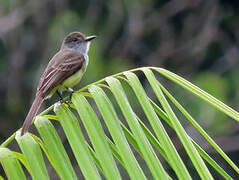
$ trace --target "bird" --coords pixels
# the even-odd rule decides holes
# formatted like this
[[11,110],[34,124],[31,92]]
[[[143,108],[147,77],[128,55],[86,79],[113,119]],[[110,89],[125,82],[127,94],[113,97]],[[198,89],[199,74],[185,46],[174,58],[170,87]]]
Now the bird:
[[42,104],[44,100],[50,98],[56,92],[59,96],[62,91],[73,91],[73,87],[78,84],[86,70],[89,62],[88,52],[90,47],[91,40],[95,39],[98,36],[94,35],[90,36],[86,36],[80,32],[72,32],[65,37],[63,41],[60,49],[52,58],[49,62],[41,77],[36,90],[35,98],[27,115],[23,124],[21,131],[21,136],[25,134],[28,130],[33,120]]

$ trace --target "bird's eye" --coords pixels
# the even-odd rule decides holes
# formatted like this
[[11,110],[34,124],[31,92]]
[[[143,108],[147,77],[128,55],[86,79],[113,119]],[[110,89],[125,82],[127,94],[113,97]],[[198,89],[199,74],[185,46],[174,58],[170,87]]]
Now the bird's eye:
[[77,38],[75,38],[74,37],[73,42],[76,42],[77,40]]

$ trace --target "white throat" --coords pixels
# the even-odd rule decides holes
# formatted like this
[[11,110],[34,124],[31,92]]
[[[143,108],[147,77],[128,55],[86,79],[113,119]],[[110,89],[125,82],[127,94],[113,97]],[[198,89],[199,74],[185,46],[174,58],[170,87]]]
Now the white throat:
[[85,60],[85,69],[88,65],[89,61],[88,53],[90,46],[90,42],[84,42],[86,43],[82,43],[77,46],[75,46],[77,47],[73,49],[78,51],[84,56]]
[[71,48],[69,48],[77,51],[78,51],[85,56],[88,55],[89,48],[90,46],[90,42],[84,42],[79,44],[75,46],[74,46]]

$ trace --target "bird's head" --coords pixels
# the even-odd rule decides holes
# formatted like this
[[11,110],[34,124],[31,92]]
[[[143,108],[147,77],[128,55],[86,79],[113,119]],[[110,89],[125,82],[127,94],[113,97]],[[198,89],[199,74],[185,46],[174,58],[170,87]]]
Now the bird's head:
[[70,49],[76,50],[81,52],[83,54],[87,54],[89,49],[90,43],[90,41],[96,38],[96,36],[94,35],[90,36],[86,36],[80,32],[73,32],[69,34],[63,41],[61,49],[65,48]]

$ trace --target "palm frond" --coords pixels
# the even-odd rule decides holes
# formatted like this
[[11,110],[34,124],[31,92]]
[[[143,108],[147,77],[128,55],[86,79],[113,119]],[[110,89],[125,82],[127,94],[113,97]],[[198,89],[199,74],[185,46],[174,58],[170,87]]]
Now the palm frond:
[[[73,166],[68,156],[61,140],[54,127],[48,119],[53,119],[58,121],[62,127],[69,143],[77,163],[85,179],[102,179],[102,175],[107,179],[124,179],[124,175],[119,167],[124,168],[128,175],[132,179],[146,179],[152,177],[155,179],[169,179],[174,178],[169,174],[168,165],[173,170],[178,179],[191,179],[193,178],[179,153],[176,149],[171,138],[165,128],[164,122],[166,122],[175,132],[198,174],[203,179],[213,179],[211,173],[208,169],[208,165],[226,179],[232,179],[228,173],[224,170],[188,135],[179,119],[171,106],[173,104],[188,120],[234,170],[239,174],[239,169],[232,161],[187,111],[169,92],[156,78],[154,73],[158,73],[172,81],[227,115],[238,121],[239,119],[239,113],[217,99],[181,77],[171,72],[161,68],[151,67],[145,67],[124,72],[113,75],[91,84],[81,89],[73,94],[71,105],[57,103],[41,113],[36,119],[34,123],[40,135],[39,137],[29,133],[21,137],[18,132],[5,141],[1,146],[0,151],[0,160],[5,172],[9,179],[22,179],[26,178],[20,165],[19,160],[26,168],[33,179],[49,179],[46,166],[42,156],[41,148],[52,166],[61,179],[77,179],[78,175]],[[147,94],[140,81],[134,72],[142,71],[145,75],[159,103],[154,102]],[[22,153],[14,152],[5,147],[16,138]],[[136,99],[132,100],[124,86],[125,82],[130,88]],[[138,112],[139,110],[134,108],[134,103],[137,101],[142,111]],[[85,133],[79,123],[78,115],[86,131]],[[17,176],[12,176],[13,171],[17,172]],[[144,119],[140,118],[139,114],[144,114]],[[53,110],[55,114],[48,114]]]

